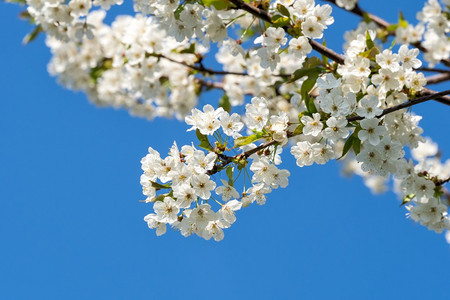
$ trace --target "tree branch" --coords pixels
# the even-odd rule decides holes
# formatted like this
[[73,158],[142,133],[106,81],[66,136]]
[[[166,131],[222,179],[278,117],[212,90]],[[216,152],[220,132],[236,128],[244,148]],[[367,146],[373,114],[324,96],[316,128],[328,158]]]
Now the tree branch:
[[448,69],[431,68],[423,67],[419,67],[421,68],[417,68],[416,70],[425,72],[429,72],[444,73],[448,73],[446,74],[450,73],[450,69],[446,70]]
[[199,72],[206,73],[213,75],[233,75],[244,76],[248,76],[248,74],[246,73],[239,72],[225,71],[215,70],[207,68],[202,65],[198,66],[194,65],[191,65],[183,61],[178,61],[172,58],[166,56],[162,54],[154,53],[148,55],[153,56],[158,58],[162,58],[172,62],[175,63],[185,66],[188,68],[199,71]]
[[[238,8],[244,10],[261,19],[270,23],[272,23],[271,17],[272,18],[271,14],[264,10],[258,8],[252,5],[241,0],[226,0],[232,3]],[[323,45],[309,38],[309,42],[313,49],[340,64],[344,64],[345,58],[343,55],[339,54]],[[368,13],[362,10],[357,5],[351,12],[355,11],[358,15],[363,16],[365,12],[370,16],[381,26],[385,27],[390,26],[388,22],[374,15]],[[450,104],[450,98],[442,96],[434,99],[441,103],[448,105]],[[444,81],[443,77],[438,79],[433,77],[428,79],[430,80],[429,84],[437,83],[440,80]],[[285,31],[292,26],[288,25],[284,27]],[[334,3],[336,2],[333,0],[324,0],[329,2]],[[429,92],[430,90],[424,88]]]
[[[410,100],[401,104],[388,108],[383,110],[382,114],[381,115],[375,117],[379,118],[383,117],[383,116],[392,112],[412,106],[421,103],[450,94],[450,90],[446,90],[441,92],[431,94],[413,99]],[[358,116],[356,116],[347,118],[348,123],[349,122],[356,121],[365,119],[364,118],[364,117]],[[450,101],[446,104],[450,105]]]
[[196,82],[202,86],[203,86],[209,89],[217,89],[224,90],[224,86],[223,82],[218,82],[205,80],[201,78],[195,78],[195,82]]
[[427,83],[427,85],[431,84],[435,84],[440,83],[445,81],[450,80],[450,73],[440,73],[442,74],[437,74],[432,76],[426,77]]
[[[448,96],[439,96],[432,100],[434,100],[441,103],[446,105],[450,105],[450,97]],[[420,95],[424,96],[428,95],[432,95],[437,93],[438,92],[424,87],[420,92]]]
[[[245,152],[234,156],[229,156],[222,154],[218,154],[218,156],[222,159],[222,163],[219,167],[219,165],[215,165],[212,170],[208,171],[207,174],[210,175],[216,174],[233,161],[236,160],[246,159],[257,152],[269,147],[278,143],[277,141],[273,140],[267,142]],[[293,136],[292,132],[287,131],[287,135],[288,137],[292,137]]]
[[438,180],[440,181],[436,183],[436,186],[440,186],[445,184],[446,183],[450,181],[450,177],[444,180]]
[[[258,8],[252,5],[241,0],[227,0],[232,3],[236,6],[236,7],[246,11],[259,18],[267,22],[272,24],[272,18],[271,14],[264,10]],[[313,49],[322,54],[326,56],[339,64],[344,64],[344,56],[337,53],[333,50],[309,38],[308,37],[309,42]],[[285,31],[293,26],[287,25],[284,27]]]
[[[206,173],[210,176],[219,172],[225,167],[232,162],[237,160],[246,159],[252,155],[262,150],[278,143],[277,141],[271,140],[245,152],[234,156],[229,156],[222,154],[218,154],[219,158],[223,161],[221,165],[215,165],[212,170],[211,170]],[[444,96],[450,94],[450,90],[446,90],[441,92],[435,93],[425,96],[413,99],[399,105],[383,110],[382,114],[376,117],[380,118],[385,115],[395,111],[409,107],[420,103],[425,102],[434,98]],[[363,120],[365,118],[358,116],[346,118],[348,122]],[[290,138],[294,136],[293,132],[287,131],[287,137]],[[449,179],[442,181],[441,185],[449,181],[450,177]]]

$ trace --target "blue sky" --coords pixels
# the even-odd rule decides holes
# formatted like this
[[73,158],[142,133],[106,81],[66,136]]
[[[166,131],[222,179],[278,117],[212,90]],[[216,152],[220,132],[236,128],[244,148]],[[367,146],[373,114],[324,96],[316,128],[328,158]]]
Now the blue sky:
[[[161,119],[151,122],[129,116],[127,112],[113,109],[100,109],[88,103],[85,96],[62,88],[47,73],[46,66],[50,56],[42,37],[27,46],[21,46],[21,39],[31,28],[17,17],[21,7],[1,3],[0,16],[1,63],[0,76],[0,127],[1,137],[0,158],[0,299],[239,299],[380,299],[384,298],[449,299],[448,274],[450,263],[450,248],[442,235],[435,234],[405,218],[405,209],[400,207],[395,195],[389,192],[381,196],[373,196],[357,177],[349,179],[341,177],[338,164],[334,163],[319,167],[297,168],[289,154],[285,155],[283,166],[291,171],[290,185],[271,194],[265,206],[255,206],[239,212],[237,222],[225,232],[225,239],[219,243],[194,237],[186,238],[172,231],[158,238],[142,219],[152,208],[137,201],[143,199],[139,182],[140,160],[150,146],[165,154],[175,138],[179,145],[195,140],[194,134],[185,132],[187,126],[177,121]],[[414,107],[413,111],[424,116],[421,124],[426,134],[439,143],[445,159],[449,158],[448,122],[449,108],[433,101]],[[422,1],[362,2],[362,6],[395,22],[400,6],[408,20],[414,20],[415,13],[422,5]],[[357,22],[356,18],[335,8],[335,23],[327,32],[329,46],[340,49],[342,31]],[[432,87],[441,90],[450,88],[448,84]]]

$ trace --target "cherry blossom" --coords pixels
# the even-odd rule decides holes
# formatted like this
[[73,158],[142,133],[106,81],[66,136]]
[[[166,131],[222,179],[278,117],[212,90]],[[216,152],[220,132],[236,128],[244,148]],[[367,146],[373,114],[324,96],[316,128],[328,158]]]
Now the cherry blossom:
[[[447,202],[443,201],[450,175],[450,161],[442,162],[437,145],[423,135],[419,117],[406,108],[433,99],[449,105],[448,91],[438,92],[428,89],[428,83],[445,81],[450,55],[448,1],[441,4],[436,0],[428,0],[417,16],[418,24],[409,23],[401,16],[398,22],[391,24],[362,10],[355,0],[333,0],[327,1],[364,18],[357,28],[346,33],[343,56],[319,41],[326,35],[326,29],[335,22],[332,6],[316,4],[314,0],[287,0],[265,1],[255,8],[254,1],[192,1],[134,0],[135,16],[119,16],[108,24],[104,21],[110,7],[123,4],[123,0],[50,0],[44,1],[26,0],[26,12],[37,33],[44,32],[52,55],[48,70],[63,85],[72,90],[84,92],[94,105],[127,109],[131,115],[147,118],[164,117],[185,121],[187,134],[195,134],[195,142],[179,147],[175,142],[165,157],[151,147],[141,161],[143,173],[140,178],[145,203],[154,207],[143,219],[158,236],[166,233],[168,226],[186,236],[195,234],[205,239],[223,240],[227,228],[236,223],[240,211],[256,204],[263,205],[270,200],[269,193],[289,185],[290,171],[281,167],[283,148],[287,148],[299,167],[324,164],[335,158],[342,162],[344,172],[358,174],[373,192],[383,192],[392,180],[395,190],[411,219],[438,233],[445,231],[449,240],[450,221]],[[199,108],[199,98],[211,89],[221,93],[219,102],[205,97],[207,103]],[[207,65],[211,57],[223,66],[215,69]],[[438,72],[438,77],[426,77],[421,71]],[[429,68],[422,67],[421,51]]]

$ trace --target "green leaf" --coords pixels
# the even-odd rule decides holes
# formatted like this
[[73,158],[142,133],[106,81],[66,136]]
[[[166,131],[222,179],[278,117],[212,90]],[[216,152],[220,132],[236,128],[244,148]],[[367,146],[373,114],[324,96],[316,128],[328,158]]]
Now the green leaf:
[[152,185],[152,187],[153,187],[157,190],[163,189],[167,189],[171,188],[171,185],[169,184],[161,184],[156,182],[150,181]]
[[298,116],[298,120],[301,124],[301,119],[304,115],[308,115],[309,113],[307,111],[303,111],[299,113]]
[[253,37],[255,35],[260,33],[256,30],[260,28],[250,27],[250,28],[244,29],[238,29],[239,36],[241,36],[241,40],[244,41],[245,41]]
[[282,27],[288,25],[290,21],[290,19],[281,15],[276,15],[272,17],[272,23],[274,27]]
[[395,44],[395,40],[393,40],[389,49],[389,50],[393,50],[391,49],[393,48]]
[[343,148],[343,152],[341,156],[338,159],[338,160],[345,156],[352,147],[354,138],[354,137],[353,133],[346,141]]
[[277,5],[277,10],[283,15],[289,18],[290,17],[290,13],[288,9],[283,5],[279,3]]
[[308,112],[313,113],[317,112],[313,99],[309,96],[309,93],[314,86],[316,82],[318,77],[318,73],[315,73],[311,75],[303,82],[301,89],[301,93],[302,99],[304,99],[306,107],[308,111]]
[[204,5],[209,7],[213,6],[218,10],[224,10],[229,8],[231,4],[229,3],[231,2],[220,0],[204,0],[202,1]]
[[374,43],[370,35],[368,29],[366,32],[366,45],[368,50],[369,48],[369,50],[373,48],[374,47]]
[[222,107],[225,111],[230,112],[231,110],[231,104],[229,100],[229,98],[227,94],[225,94],[220,98],[219,103],[219,107]]
[[310,68],[304,68],[296,70],[292,75],[290,80],[288,81],[293,82],[305,76],[313,76],[314,74],[318,74],[317,75],[321,73],[322,69],[318,67],[314,67]]
[[387,31],[396,31],[396,29],[400,26],[397,24],[392,24],[385,28]]
[[308,95],[307,94],[304,98],[305,105],[310,115],[317,112],[317,109],[314,103],[314,99]]
[[406,204],[412,200],[416,195],[412,193],[409,194],[404,197],[402,202],[400,206],[402,206]]
[[106,58],[102,60],[100,64],[90,70],[90,76],[91,80],[93,83],[97,83],[97,80],[102,76],[105,71],[112,68],[112,60],[107,58]]
[[364,12],[363,15],[363,19],[365,23],[371,23],[372,21],[372,20],[367,12]]
[[317,80],[318,76],[309,76],[303,83],[301,89],[301,94],[303,98],[307,98],[305,97],[309,95],[308,94],[314,86]]
[[314,57],[307,58],[304,63],[303,66],[303,68],[311,68],[316,67],[322,65],[322,64],[321,60],[317,57],[313,56]]
[[254,142],[264,137],[264,134],[262,133],[259,133],[248,136],[243,136],[236,139],[234,143],[234,148],[240,147]]
[[360,53],[360,56],[370,59],[375,59],[375,56],[380,53],[380,50],[376,47],[372,47],[372,48],[364,52]]
[[22,5],[26,5],[26,0],[9,0],[6,2],[14,3]]
[[356,136],[358,135],[354,135],[354,137],[352,143],[352,147],[355,154],[356,155],[360,153],[361,145],[361,140]]
[[164,201],[164,199],[167,195],[168,197],[168,194],[163,194],[159,195],[155,197],[151,200],[151,202]]
[[293,133],[293,137],[294,136],[301,134],[303,131],[303,129],[305,125],[302,122],[301,124],[297,126]]
[[189,47],[190,48],[186,48],[180,51],[179,53],[190,54],[195,54],[196,47],[196,43],[191,43]]
[[209,141],[207,136],[202,134],[199,130],[198,128],[196,131],[196,135],[200,143],[198,146],[203,149],[210,151],[215,151],[209,142]]
[[180,4],[176,9],[174,12],[174,15],[175,19],[179,20],[180,14],[183,10],[184,8],[184,4]]
[[434,197],[439,199],[444,195],[444,191],[442,190],[442,186],[436,186],[434,190],[433,198]]
[[403,28],[407,28],[408,24],[408,23],[405,19],[402,12],[400,11],[399,15],[399,19],[398,26]]
[[25,45],[31,42],[36,39],[40,32],[41,33],[43,31],[42,27],[39,25],[33,29],[33,31],[26,35],[22,41],[23,44]]
[[26,11],[22,11],[19,15],[19,18],[23,20],[30,20],[30,23],[34,23],[32,22],[33,20],[31,19],[33,19],[29,12],[25,10]]
[[[328,65],[329,62],[328,57],[323,54],[321,55],[322,57],[322,61],[324,65]],[[325,38],[322,43],[322,45],[326,47],[327,46]]]
[[233,167],[229,166],[228,168],[227,166],[226,172],[228,179],[228,183],[231,187],[232,186],[234,185],[233,174]]

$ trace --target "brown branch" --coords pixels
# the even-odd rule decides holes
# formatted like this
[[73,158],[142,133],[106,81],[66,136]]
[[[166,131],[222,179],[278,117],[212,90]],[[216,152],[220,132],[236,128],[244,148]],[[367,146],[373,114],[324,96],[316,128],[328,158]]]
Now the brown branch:
[[[448,96],[439,96],[432,100],[434,100],[441,103],[446,105],[450,105],[450,97]],[[423,96],[432,95],[437,93],[438,92],[424,87],[420,92],[420,95]]]
[[339,54],[333,50],[323,45],[318,42],[308,38],[309,42],[313,49],[327,57],[331,59],[339,64],[343,65],[345,61],[345,57],[343,55]]
[[[250,156],[258,152],[259,151],[276,144],[278,142],[274,140],[271,140],[257,147],[240,154],[233,156],[229,156],[222,154],[218,154],[219,158],[222,160],[222,164],[218,165],[214,165],[213,169],[207,172],[207,175],[212,175],[217,173],[221,171],[226,166],[232,162],[237,160],[238,161],[242,159],[246,159]],[[288,136],[292,136],[292,133],[288,132]]]
[[[238,161],[242,159],[246,159],[252,155],[273,145],[275,145],[280,142],[278,142],[274,140],[271,140],[245,152],[234,156],[229,156],[222,154],[218,154],[218,155],[222,160],[222,164],[220,165],[215,165],[212,170],[208,171],[207,173],[208,175],[212,175],[222,170],[224,170],[222,169],[233,161]],[[291,131],[287,131],[287,139],[295,135]]]
[[441,73],[432,76],[426,77],[427,83],[427,85],[433,84],[437,84],[445,81],[450,80],[450,73]]
[[224,86],[223,82],[218,82],[205,80],[201,78],[195,78],[195,82],[209,89],[217,89],[224,90]]
[[267,22],[272,23],[271,19],[271,15],[266,11],[256,7],[252,5],[241,0],[227,0],[233,4],[238,8],[244,10],[257,17]]
[[[402,109],[421,103],[450,94],[450,90],[446,90],[441,92],[431,94],[413,99],[410,100],[403,103],[383,110],[382,114],[381,114],[376,118],[380,118],[387,114],[391,113],[398,110]],[[365,119],[364,118],[364,117],[358,116],[356,116],[347,118],[348,123],[349,122],[356,121]],[[450,101],[446,104],[450,105]]]
[[[232,3],[238,8],[246,11],[259,18],[272,24],[272,18],[271,14],[264,10],[258,8],[252,5],[241,0],[226,0]],[[345,58],[343,55],[339,54],[323,45],[309,38],[309,42],[313,49],[340,64],[344,64]],[[357,6],[351,11],[361,16],[363,16],[365,12],[379,25],[385,27],[389,26],[388,22],[376,16],[366,12],[362,10]],[[449,105],[450,101],[449,97],[438,97],[433,99],[444,104]],[[436,78],[428,78],[431,80],[430,84],[436,83]],[[289,25],[282,27],[286,30],[292,27]],[[334,3],[334,0],[324,0],[329,2]],[[429,92],[430,90],[424,88]],[[434,95],[436,93],[433,91]]]
[[[385,29],[389,26],[390,26],[390,23],[383,19],[360,8],[358,2],[355,7],[351,10],[346,10],[361,17],[367,16],[375,23],[379,26]],[[417,48],[421,51],[424,52],[428,52],[426,48],[422,46],[423,45],[419,42],[415,42],[417,43],[412,43],[411,45]],[[440,61],[445,65],[450,67],[450,59],[444,59]],[[334,0],[323,0],[325,1],[333,4],[339,7],[336,3],[336,1]],[[388,35],[395,35],[395,32],[388,31]]]
[[[208,175],[212,175],[217,173],[224,169],[227,165],[234,161],[238,161],[242,159],[246,159],[252,155],[262,150],[278,143],[277,141],[271,140],[245,152],[234,156],[228,156],[221,153],[217,154],[222,161],[221,165],[215,165],[212,170],[207,172]],[[382,114],[376,117],[380,118],[385,115],[395,111],[409,107],[420,103],[425,102],[434,98],[444,96],[450,94],[450,90],[445,90],[447,91],[438,92],[425,96],[413,99],[399,105],[383,110]],[[363,120],[365,118],[358,116],[346,118],[348,122]],[[287,137],[289,138],[294,136],[293,132],[287,131]],[[449,181],[450,177],[449,179],[442,181],[441,185]]]
[[450,74],[448,73],[450,73],[450,69],[445,69],[433,68],[423,67],[419,67],[421,68],[417,68],[416,70],[426,72],[444,73]]
[[[272,24],[272,17],[270,13],[264,10],[258,8],[252,5],[241,0],[227,0],[232,3],[236,6],[236,7],[246,11],[259,18],[267,22]],[[308,37],[309,42],[313,49],[331,59],[339,64],[344,64],[344,56],[337,53],[333,50],[328,48],[321,44],[309,38]],[[293,26],[287,25],[283,27],[287,32],[287,30]]]
[[445,184],[446,183],[450,181],[450,177],[444,180],[439,180],[436,184],[436,186],[440,186]]

